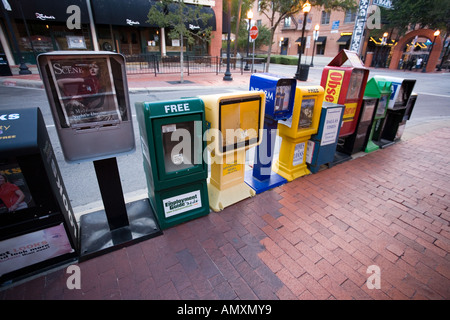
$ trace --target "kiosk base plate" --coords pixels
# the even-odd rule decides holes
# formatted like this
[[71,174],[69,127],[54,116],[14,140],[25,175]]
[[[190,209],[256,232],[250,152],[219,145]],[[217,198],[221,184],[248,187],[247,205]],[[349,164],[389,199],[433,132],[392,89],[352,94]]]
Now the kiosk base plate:
[[272,172],[269,178],[264,180],[260,180],[254,177],[253,175],[253,171],[251,170],[247,170],[245,174],[245,183],[248,185],[258,194],[263,192],[269,190],[287,183],[287,180],[283,177],[274,172]]
[[158,236],[162,234],[148,199],[137,200],[126,204],[127,213],[129,221],[129,225],[112,230],[110,230],[105,211],[103,210],[90,213],[81,216],[80,221],[81,251],[79,261],[84,261],[109,252]]
[[208,188],[209,204],[211,209],[216,212],[222,211],[224,208],[236,203],[247,198],[253,197],[256,194],[254,190],[248,186],[245,182],[239,184],[229,188],[222,190],[218,189],[210,183],[208,183]]

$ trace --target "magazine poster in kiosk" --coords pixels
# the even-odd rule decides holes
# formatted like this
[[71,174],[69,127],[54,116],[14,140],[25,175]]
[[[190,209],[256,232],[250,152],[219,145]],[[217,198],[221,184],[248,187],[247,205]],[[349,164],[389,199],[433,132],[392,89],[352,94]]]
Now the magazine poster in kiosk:
[[274,152],[276,140],[278,123],[279,120],[285,120],[291,117],[293,109],[296,89],[296,79],[292,78],[283,78],[276,75],[265,73],[260,74],[253,74],[250,78],[250,91],[263,91],[266,95],[266,100],[263,137],[261,144],[256,147],[253,165],[253,170],[246,170],[245,182],[254,189],[257,194],[281,185],[287,182],[285,178],[272,171],[272,160]]
[[0,124],[0,285],[17,281],[24,278],[51,268],[77,260],[79,255],[79,230],[53,149],[40,109],[36,107],[21,107],[16,109],[3,109]]
[[[342,127],[339,134],[339,145],[343,145],[346,138],[355,132],[359,117],[366,84],[370,70],[364,67],[356,52],[343,49],[325,68],[322,73],[321,84],[324,88],[324,101],[339,104],[345,105],[345,109],[343,117]],[[351,155],[337,151],[335,155],[335,164],[352,159]]]
[[38,55],[38,65],[44,84],[64,157],[67,162],[74,163],[92,160],[103,200],[104,210],[82,215],[80,220],[81,238],[81,259],[87,259],[154,236],[161,234],[148,199],[125,203],[116,156],[135,151],[135,141],[132,122],[132,115],[129,100],[124,57],[117,53],[97,51],[56,51]]
[[262,141],[265,106],[265,93],[260,91],[244,91],[228,94],[222,94],[199,96],[205,104],[205,113],[207,125],[206,137],[207,141],[207,147],[211,154],[211,172],[208,184],[209,203],[212,210],[218,212],[231,205],[247,198],[254,196],[256,192],[249,186],[245,182],[246,152],[249,148],[259,145]]

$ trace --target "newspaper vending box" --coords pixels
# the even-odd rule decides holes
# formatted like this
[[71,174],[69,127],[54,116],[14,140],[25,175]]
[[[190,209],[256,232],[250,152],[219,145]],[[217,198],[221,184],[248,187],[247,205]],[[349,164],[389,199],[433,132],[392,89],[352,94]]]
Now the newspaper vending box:
[[260,144],[262,140],[265,108],[265,93],[258,91],[244,91],[230,94],[204,95],[199,97],[204,101],[206,116],[208,149],[211,153],[211,175],[208,185],[208,190],[210,207],[215,211],[221,211],[226,207],[256,194],[254,190],[245,183],[246,150]]
[[15,109],[2,109],[0,124],[0,284],[13,281],[67,262],[77,260],[79,253],[79,230],[48,134],[41,112],[39,108],[19,108]]
[[64,157],[67,162],[93,161],[94,167],[104,206],[104,210],[82,215],[80,219],[81,251],[81,260],[96,256],[161,234],[148,199],[125,203],[116,156],[135,151],[135,143],[132,116],[129,100],[124,56],[118,53],[97,51],[58,51],[40,54],[37,60]]
[[323,100],[324,92],[322,86],[305,86],[296,88],[293,116],[285,121],[278,121],[279,134],[281,138],[281,145],[278,159],[274,164],[274,171],[285,178],[289,181],[311,173],[307,168],[306,157],[307,143],[311,136],[317,133]]
[[256,147],[253,166],[253,170],[246,170],[245,182],[254,189],[257,194],[281,185],[287,182],[286,179],[272,171],[272,161],[276,140],[278,120],[285,120],[291,117],[293,109],[295,96],[296,80],[292,78],[282,78],[278,76],[270,74],[253,74],[250,79],[250,91],[263,91],[266,95],[266,100],[263,138],[261,144]]
[[144,167],[146,174],[149,198],[162,230],[195,218],[206,215],[210,212],[207,189],[208,168],[203,156],[203,151],[206,147],[206,142],[202,139],[205,131],[205,115],[203,101],[197,98],[188,98],[179,100],[135,103],[136,111],[139,124],[144,162]]

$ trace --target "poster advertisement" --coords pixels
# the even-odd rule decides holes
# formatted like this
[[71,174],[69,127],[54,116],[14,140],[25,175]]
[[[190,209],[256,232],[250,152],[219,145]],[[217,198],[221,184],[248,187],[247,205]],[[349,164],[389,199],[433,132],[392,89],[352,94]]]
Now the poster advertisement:
[[68,253],[75,251],[71,246],[65,230],[63,224],[61,224],[53,227],[37,231],[13,238],[1,241],[0,244],[0,276],[13,271]]
[[84,125],[95,122],[104,121],[118,121],[122,120],[118,105],[115,89],[113,83],[110,61],[108,57],[100,57],[69,59],[56,58],[51,60],[50,67],[50,71],[65,120],[65,126],[70,127],[78,125]]
[[291,87],[292,86],[289,85],[285,86],[278,86],[276,87],[275,100],[274,110],[275,112],[281,110],[288,110],[289,106],[290,97],[291,91]]
[[169,198],[163,200],[163,203],[165,215],[166,218],[188,211],[196,209],[202,207],[201,199],[201,195],[199,190],[191,192]]
[[0,215],[5,213],[19,211],[36,205],[33,200],[29,189],[20,167],[17,163],[0,163]]
[[302,101],[300,115],[298,129],[304,128],[308,128],[311,126],[315,102],[315,99],[303,99]]
[[332,109],[329,109],[327,112],[323,129],[321,144],[319,145],[323,146],[335,143],[339,130],[340,129],[339,124],[341,117],[342,109],[340,108],[336,108]]

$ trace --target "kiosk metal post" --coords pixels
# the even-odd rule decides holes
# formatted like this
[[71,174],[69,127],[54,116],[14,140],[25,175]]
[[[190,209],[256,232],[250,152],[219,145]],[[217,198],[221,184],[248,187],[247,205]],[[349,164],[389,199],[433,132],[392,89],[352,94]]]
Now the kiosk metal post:
[[320,117],[324,94],[324,89],[320,86],[305,86],[296,88],[294,107],[292,117],[285,121],[278,121],[279,136],[282,138],[278,160],[274,162],[274,171],[285,178],[289,181],[311,173],[307,168],[306,159],[307,142],[313,134],[317,133]]
[[281,185],[287,182],[286,179],[272,171],[272,161],[275,145],[276,134],[279,120],[284,120],[291,117],[294,104],[296,80],[292,78],[281,78],[275,75],[267,74],[253,74],[250,79],[250,91],[263,91],[266,95],[266,100],[263,139],[261,144],[256,147],[253,169],[246,172],[245,181],[248,185],[254,189],[257,194]]
[[60,141],[64,157],[67,162],[93,161],[104,205],[104,210],[82,215],[80,219],[81,251],[79,260],[84,260],[161,234],[148,199],[140,200],[126,204],[124,200],[118,168],[115,155],[133,152],[135,147],[131,108],[130,110],[124,56],[109,52],[56,51],[38,55],[38,65],[45,87],[57,133]]
[[[345,105],[345,109],[343,117],[343,123],[339,135],[340,140],[338,144],[343,144],[345,138],[349,136],[355,132],[356,127],[359,116],[366,84],[369,73],[368,69],[364,67],[356,52],[346,50],[342,50],[338,54],[324,69],[322,73],[321,84],[325,90],[325,94],[324,101],[339,104]],[[336,151],[335,160],[335,164],[352,159],[350,155]],[[347,62],[348,66],[343,64]]]
[[245,152],[250,148],[258,145],[262,142],[265,107],[265,93],[258,91],[246,91],[229,94],[208,95],[198,97],[204,101],[206,115],[208,148],[211,153],[211,176],[208,183],[208,190],[210,207],[215,211],[221,211],[226,207],[256,194],[254,190],[245,183]]
[[144,168],[146,173],[149,199],[162,229],[168,228],[181,223],[206,215],[210,212],[207,189],[208,168],[203,156],[203,151],[206,147],[206,143],[203,139],[203,135],[206,129],[204,106],[203,101],[197,98],[187,98],[178,100],[151,102],[139,102],[135,104],[140,131],[142,150],[144,158]]

